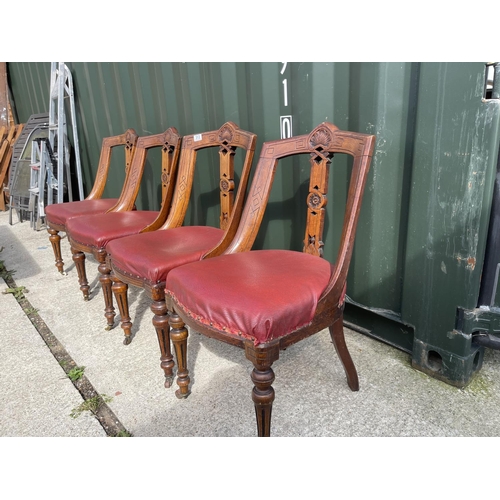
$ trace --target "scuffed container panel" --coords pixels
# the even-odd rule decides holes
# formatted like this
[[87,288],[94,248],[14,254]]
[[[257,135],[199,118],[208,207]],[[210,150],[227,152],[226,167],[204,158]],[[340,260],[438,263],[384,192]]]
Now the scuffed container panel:
[[485,252],[500,139],[499,120],[500,100],[484,100],[485,66],[481,64],[427,63],[421,69],[408,223],[408,236],[403,281],[402,316],[416,327],[413,355],[414,365],[462,386],[472,371],[478,368],[482,359],[479,350],[472,345],[470,332],[465,333],[460,315],[477,307]]
[[[181,135],[216,129],[229,120],[258,135],[257,152],[265,141],[307,133],[324,120],[332,122],[341,129],[377,134],[376,147],[360,217],[347,291],[346,322],[355,328],[411,353],[414,366],[459,386],[481,365],[469,334],[461,334],[456,319],[459,310],[469,311],[477,306],[499,142],[499,101],[483,100],[485,65],[481,63],[270,62],[106,63],[67,63],[72,71],[75,87],[82,162],[87,193],[95,175],[102,138],[133,127],[139,135],[159,133],[174,125]],[[254,248],[277,247],[301,250],[306,209],[296,200],[308,188],[305,169],[292,170],[279,168],[265,218]],[[50,63],[8,63],[8,69],[19,121],[26,121],[30,114],[47,111]],[[338,210],[345,202],[350,162],[340,155],[333,159],[325,224],[325,258],[335,260],[343,213]],[[214,160],[207,154],[205,168],[197,170],[193,201],[185,222],[191,224],[217,223],[208,198],[217,189],[212,176]],[[161,197],[156,174],[157,158],[149,161],[137,203],[139,208],[156,208]],[[119,157],[112,164],[111,184],[104,195],[116,196],[124,179]]]

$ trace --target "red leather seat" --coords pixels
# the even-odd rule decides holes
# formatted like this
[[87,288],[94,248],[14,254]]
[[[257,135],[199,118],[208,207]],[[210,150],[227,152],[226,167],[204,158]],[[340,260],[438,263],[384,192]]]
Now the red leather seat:
[[153,211],[135,210],[137,211],[117,212],[113,212],[102,214],[92,215],[70,219],[67,223],[67,231],[70,235],[72,242],[81,244],[91,249],[95,250],[104,249],[109,242],[115,239],[139,233],[143,229],[154,222],[158,216],[159,211]]
[[[310,323],[314,316],[318,301],[328,284],[331,272],[331,267],[328,261],[305,253],[282,250],[261,250],[242,253],[226,255],[200,262],[195,262],[172,270],[167,277],[166,287],[168,293],[183,310],[200,322],[239,337],[249,339],[256,345],[281,337]],[[234,269],[235,273],[227,273],[227,269]]]
[[84,215],[103,214],[113,207],[118,202],[118,198],[106,198],[104,199],[86,200],[62,203],[49,205],[45,207],[46,220],[53,224],[61,225],[65,226],[68,220],[72,218]]
[[136,235],[109,242],[107,246],[107,252],[112,258],[113,271],[154,284],[164,282],[169,272],[176,267],[195,261],[200,260],[203,255],[217,245],[224,235],[224,230],[207,226],[184,226],[182,227]]

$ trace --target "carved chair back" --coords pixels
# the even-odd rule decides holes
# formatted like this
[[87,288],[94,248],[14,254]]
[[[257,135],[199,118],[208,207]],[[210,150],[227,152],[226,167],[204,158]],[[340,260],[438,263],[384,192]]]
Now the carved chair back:
[[103,138],[101,152],[96,175],[92,189],[86,198],[87,200],[98,199],[102,197],[108,177],[113,147],[124,146],[125,152],[125,173],[127,174],[131,164],[135,152],[138,136],[134,129],[128,129],[125,133],[115,136]]
[[[242,130],[232,122],[226,122],[220,129],[198,134],[183,136],[176,186],[169,216],[163,225],[162,229],[174,228],[182,225],[188,208],[193,182],[197,151],[208,148],[219,148],[219,164],[220,213],[219,220],[220,228],[227,231],[231,220],[238,220],[241,214],[256,145],[256,134]],[[234,163],[236,150],[240,147],[245,153],[240,181],[236,197],[234,197],[235,181]]]
[[[364,189],[376,136],[340,130],[333,124],[325,122],[315,128],[310,134],[264,143],[239,226],[231,243],[223,253],[227,254],[251,250],[262,221],[270,194],[278,161],[286,157],[299,154],[310,154],[310,170],[309,190],[306,202],[307,216],[305,235],[303,243],[303,251],[312,255],[323,256],[323,233],[327,198],[329,170],[334,153],[345,153],[353,156],[353,161],[340,245],[332,281],[345,281],[352,252],[352,248]],[[211,256],[218,254],[216,248]]]
[[173,126],[162,133],[137,138],[136,150],[133,156],[131,166],[127,169],[125,181],[122,190],[121,194],[115,206],[108,210],[111,212],[128,211],[133,209],[140,187],[141,181],[144,171],[148,150],[155,148],[161,147],[162,153],[162,171],[161,175],[162,189],[162,208],[169,209],[175,182],[175,177],[180,149],[181,138],[177,131]]

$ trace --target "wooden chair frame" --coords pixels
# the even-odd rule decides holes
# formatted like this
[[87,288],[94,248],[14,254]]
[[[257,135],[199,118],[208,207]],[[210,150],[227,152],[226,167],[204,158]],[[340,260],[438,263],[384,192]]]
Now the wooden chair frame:
[[255,407],[259,436],[269,436],[272,405],[274,398],[272,363],[278,359],[280,351],[325,328],[329,328],[332,340],[345,370],[349,387],[353,390],[359,390],[358,376],[345,342],[343,330],[343,315],[346,278],[352,254],[356,228],[363,194],[375,142],[375,136],[339,130],[336,126],[325,122],[318,126],[309,134],[282,140],[267,142],[263,145],[261,155],[240,223],[231,242],[213,250],[206,257],[250,251],[257,235],[268,201],[278,161],[291,155],[309,153],[311,166],[309,194],[307,200],[307,224],[304,241],[304,252],[320,257],[323,253],[323,228],[325,213],[329,166],[334,153],[346,153],[354,158],[339,250],[328,284],[319,300],[312,322],[288,334],[266,343],[255,345],[252,340],[230,334],[192,316],[176,299],[175,295],[169,290],[167,281],[166,298],[172,341],[174,345],[178,364],[177,383],[179,388],[175,394],[181,399],[190,393],[187,365],[187,341],[188,333],[185,325],[207,336],[244,349],[246,357],[253,363],[254,367],[251,378],[254,384],[252,395]]
[[[257,135],[240,129],[234,122],[227,122],[218,130],[183,137],[177,182],[170,214],[160,230],[166,230],[182,226],[188,208],[196,163],[196,158],[198,150],[214,147],[219,147],[220,169],[220,226],[225,232],[217,248],[223,249],[232,240],[242,212],[255,150]],[[111,275],[113,282],[112,289],[120,311],[121,325],[125,335],[124,344],[130,344],[132,325],[128,308],[127,291],[130,284],[144,289],[152,302],[150,308],[154,315],[152,320],[156,331],[160,347],[160,365],[165,375],[165,386],[170,387],[173,380],[173,368],[174,364],[170,344],[167,311],[165,301],[165,281],[152,283],[145,279],[128,274],[114,265],[112,255],[108,255],[108,265],[112,270]],[[236,196],[234,199],[234,156],[237,148],[246,149],[244,161]]]
[[[129,211],[133,209],[140,188],[140,184],[144,170],[148,151],[153,148],[162,148],[162,172],[161,176],[163,196],[162,201],[162,206],[154,222],[142,230],[147,231],[156,229],[164,223],[170,207],[175,183],[180,148],[181,138],[177,131],[174,127],[170,127],[164,133],[138,138],[133,158],[119,200],[110,212]],[[106,260],[107,254],[105,248],[97,249],[77,241],[68,232],[68,238],[71,246],[72,256],[77,270],[80,287],[85,300],[88,300],[90,289],[85,269],[85,253],[92,253],[99,263],[99,280],[101,284],[105,303],[105,314],[108,330],[113,327],[115,314],[111,288],[112,282],[110,276],[111,269],[107,265]]]
[[[82,215],[85,215],[85,201],[99,199],[101,199],[107,182],[111,161],[113,149],[123,145],[125,152],[125,173],[127,178],[135,151],[138,136],[134,129],[128,129],[125,133],[115,136],[103,138],[100,156],[96,175],[92,189],[89,194],[82,203]],[[65,232],[66,229],[64,224],[60,224],[50,221],[46,216],[46,221],[47,229],[54,254],[56,267],[61,274],[64,274],[64,262],[62,258],[61,245],[61,238],[58,232]],[[116,204],[107,211],[112,211],[116,208]],[[125,180],[124,187],[127,181]]]

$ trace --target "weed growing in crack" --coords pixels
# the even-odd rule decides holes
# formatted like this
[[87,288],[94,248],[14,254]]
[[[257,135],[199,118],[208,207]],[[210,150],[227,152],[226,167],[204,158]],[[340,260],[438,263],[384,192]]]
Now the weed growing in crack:
[[11,279],[13,274],[17,271],[14,270],[10,270],[12,271],[7,270],[5,266],[3,261],[0,261],[0,277],[1,277],[5,280]]
[[83,366],[79,367],[77,366],[70,370],[67,374],[71,381],[75,382],[76,381],[80,379],[84,374],[85,367]]
[[132,434],[129,432],[125,430],[121,431],[120,431],[113,437],[132,437]]
[[84,411],[89,411],[95,415],[103,403],[107,403],[111,402],[113,398],[104,394],[101,395],[97,395],[84,401],[77,407],[72,410],[70,414],[71,418],[78,418]]
[[24,298],[24,293],[30,292],[24,286],[20,286],[18,287],[12,288],[8,288],[3,292],[1,293],[6,294],[12,293],[16,299],[20,299]]
[[[7,280],[12,278],[12,274],[16,272],[14,270],[10,271],[9,272],[6,268],[3,260],[0,260],[0,277],[5,278],[3,279]],[[5,247],[0,247],[0,252],[2,252],[4,248]]]

